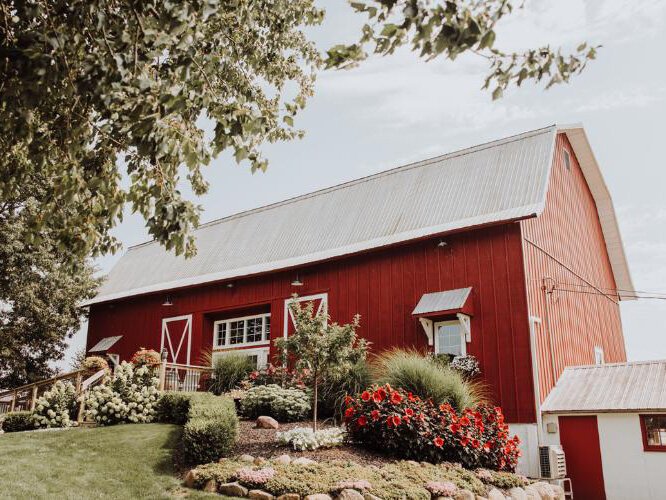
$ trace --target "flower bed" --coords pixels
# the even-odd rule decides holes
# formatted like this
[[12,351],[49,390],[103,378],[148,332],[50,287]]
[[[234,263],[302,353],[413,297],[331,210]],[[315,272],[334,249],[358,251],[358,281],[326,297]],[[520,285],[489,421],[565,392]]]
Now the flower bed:
[[401,458],[425,460],[433,462],[452,461],[459,462],[469,468],[482,467],[497,470],[514,471],[520,452],[518,448],[519,440],[516,436],[509,438],[507,426],[500,408],[481,404],[473,409],[465,409],[459,414],[448,404],[435,405],[387,384],[364,392],[356,398],[348,398],[345,415],[351,439],[373,449],[390,453]]
[[[435,465],[423,462],[403,461],[393,462],[380,467],[359,465],[349,461],[316,462],[301,459],[291,460],[287,455],[267,461],[249,456],[235,459],[228,459],[198,467],[187,473],[184,483],[188,486],[235,496],[248,496],[252,492],[255,498],[259,498],[257,490],[263,492],[267,497],[291,494],[303,497],[316,494],[338,496],[343,491],[351,490],[372,495],[376,498],[385,500],[400,499],[429,500],[442,493],[458,495],[462,498],[474,498],[475,494],[486,498],[496,486],[492,482],[495,473],[488,475],[475,473],[456,464],[446,463]],[[532,486],[522,477],[504,472],[515,479],[512,488],[531,489],[533,498],[564,498],[562,489],[541,483]]]

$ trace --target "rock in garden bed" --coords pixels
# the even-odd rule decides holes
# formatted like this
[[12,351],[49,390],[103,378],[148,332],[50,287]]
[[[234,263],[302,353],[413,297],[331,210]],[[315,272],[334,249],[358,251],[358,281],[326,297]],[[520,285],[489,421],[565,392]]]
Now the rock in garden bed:
[[230,459],[197,467],[188,473],[185,483],[200,489],[212,490],[211,484],[215,484],[218,492],[226,495],[267,500],[277,498],[282,500],[338,498],[345,500],[409,499],[420,500],[430,500],[434,498],[447,498],[459,500],[471,500],[478,497],[489,498],[513,498],[564,499],[562,489],[543,483],[530,484],[524,477],[518,475],[488,471],[471,471],[450,463],[434,464],[401,461],[386,463],[380,466],[359,464],[348,460],[319,461],[310,462],[284,459],[284,453],[278,461],[278,455],[259,465],[254,465],[247,459]]

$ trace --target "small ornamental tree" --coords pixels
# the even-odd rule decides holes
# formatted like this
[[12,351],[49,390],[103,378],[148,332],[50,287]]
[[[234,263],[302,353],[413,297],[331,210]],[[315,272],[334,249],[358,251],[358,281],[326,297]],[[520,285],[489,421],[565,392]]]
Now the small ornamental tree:
[[283,354],[283,362],[286,366],[288,361],[293,359],[296,369],[309,369],[311,376],[310,381],[313,391],[313,431],[317,431],[317,413],[318,385],[324,377],[349,369],[353,365],[366,357],[368,344],[365,340],[357,336],[356,331],[360,323],[360,316],[356,315],[350,324],[339,325],[335,323],[330,323],[330,316],[325,312],[314,313],[314,303],[308,302],[304,307],[294,299],[289,305],[294,321],[295,333],[285,338],[276,339],[276,345]]

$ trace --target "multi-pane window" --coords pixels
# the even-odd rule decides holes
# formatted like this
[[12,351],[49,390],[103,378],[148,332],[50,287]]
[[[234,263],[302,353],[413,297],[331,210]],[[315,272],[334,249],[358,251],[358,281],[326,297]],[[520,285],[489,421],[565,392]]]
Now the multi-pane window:
[[435,324],[436,334],[435,345],[437,354],[465,355],[465,344],[463,332],[459,321],[448,321]]
[[260,344],[267,343],[270,337],[270,314],[263,314],[259,315],[251,316],[240,318],[235,318],[214,322],[214,347],[219,348],[236,347],[246,345]]
[[645,451],[666,451],[666,415],[662,414],[658,415],[640,415],[641,425]]

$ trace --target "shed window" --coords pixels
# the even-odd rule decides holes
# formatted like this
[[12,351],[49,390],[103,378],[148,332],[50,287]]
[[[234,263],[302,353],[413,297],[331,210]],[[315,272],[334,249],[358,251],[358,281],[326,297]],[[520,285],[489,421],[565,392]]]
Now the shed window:
[[466,355],[466,345],[464,332],[459,321],[446,321],[435,323],[435,350],[436,354]]
[[602,347],[598,346],[594,346],[594,352],[595,364],[597,365],[601,365],[605,363],[604,351]]
[[255,369],[261,369],[267,366],[269,351],[269,347],[263,347],[257,348],[221,351],[217,351],[213,354],[212,365],[214,367],[216,360],[231,354],[238,354],[245,355]]
[[270,314],[262,314],[258,315],[250,316],[239,318],[233,318],[214,322],[214,333],[213,344],[215,348],[234,348],[249,345],[268,344],[270,336]]
[[644,448],[645,451],[666,451],[666,414],[652,415],[640,415],[641,428],[642,432]]
[[571,161],[569,152],[565,149],[563,150],[563,154],[564,164],[566,169],[569,170],[571,169]]

